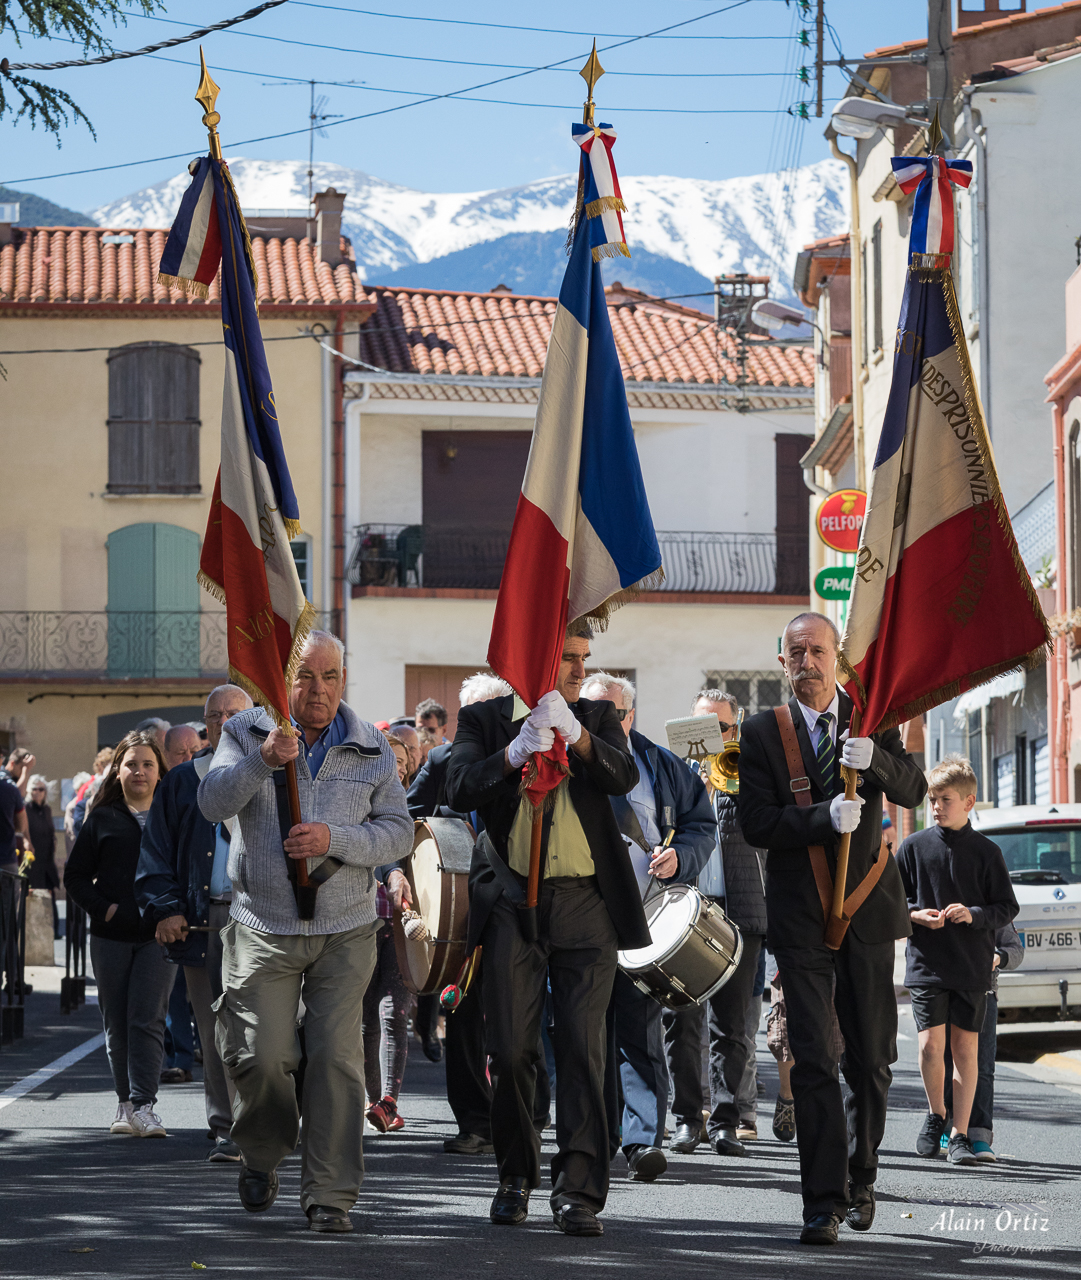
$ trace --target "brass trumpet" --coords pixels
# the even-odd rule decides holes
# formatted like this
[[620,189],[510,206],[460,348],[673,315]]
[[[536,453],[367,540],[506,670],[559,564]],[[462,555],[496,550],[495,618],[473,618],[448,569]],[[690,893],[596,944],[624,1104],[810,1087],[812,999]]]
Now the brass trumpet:
[[739,736],[744,713],[742,707],[738,713],[736,739],[725,743],[721,752],[706,757],[705,763],[708,768],[708,778],[713,789],[733,795],[739,794],[739,763],[740,753]]

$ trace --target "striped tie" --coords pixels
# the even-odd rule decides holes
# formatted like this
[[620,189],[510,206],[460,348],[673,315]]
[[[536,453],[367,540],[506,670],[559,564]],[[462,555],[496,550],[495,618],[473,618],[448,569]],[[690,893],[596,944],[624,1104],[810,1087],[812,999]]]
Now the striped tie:
[[832,795],[834,788],[834,768],[835,754],[831,734],[832,714],[823,712],[818,718],[816,724],[821,734],[818,744],[816,754],[821,776],[826,792]]

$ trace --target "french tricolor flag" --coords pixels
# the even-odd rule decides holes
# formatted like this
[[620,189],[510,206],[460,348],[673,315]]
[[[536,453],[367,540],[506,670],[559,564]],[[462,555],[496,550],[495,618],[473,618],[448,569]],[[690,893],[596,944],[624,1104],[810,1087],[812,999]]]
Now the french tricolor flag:
[[[596,249],[608,243],[601,209],[593,217],[583,206],[558,302],[545,364],[532,442],[502,577],[488,655],[489,663],[532,708],[555,684],[568,620],[588,618],[602,628],[611,610],[662,578],[661,559],[643,482]],[[551,786],[560,780],[553,771]]]
[[1047,658],[1048,625],[1018,550],[1003,499],[974,381],[948,265],[930,268],[912,259],[898,327],[892,383],[872,475],[869,502],[856,561],[853,592],[838,664],[846,688],[862,716],[860,732],[866,734],[898,724],[1018,666],[1036,668]]
[[285,457],[257,312],[255,271],[245,224],[233,182],[224,162],[205,156],[192,165],[193,178],[173,226],[161,261],[161,274],[179,288],[208,287],[221,266],[221,301],[225,362],[220,465],[200,560],[200,584],[226,605],[230,677],[284,725],[289,725],[287,694],[289,674],[315,616],[304,596],[289,541],[300,533],[299,511]]

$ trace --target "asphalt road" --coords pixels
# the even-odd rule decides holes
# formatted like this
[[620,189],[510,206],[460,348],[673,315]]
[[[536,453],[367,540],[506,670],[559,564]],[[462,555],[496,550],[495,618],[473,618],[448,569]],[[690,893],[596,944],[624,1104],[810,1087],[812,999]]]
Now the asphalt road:
[[[200,1085],[163,1087],[158,1109],[170,1133],[166,1142],[113,1137],[106,1130],[116,1107],[101,1047],[7,1106],[3,1091],[100,1032],[100,1021],[93,1005],[65,1018],[53,993],[30,996],[25,1039],[0,1050],[0,1277],[168,1278],[190,1275],[196,1262],[212,1273],[237,1277],[494,1276],[523,1279],[592,1273],[656,1280],[678,1275],[781,1277],[806,1275],[944,1278],[976,1273],[1011,1280],[1019,1274],[1064,1277],[1081,1266],[1081,1092],[1021,1075],[1041,1068],[999,1063],[996,1117],[997,1165],[959,1170],[915,1157],[912,1146],[925,1106],[915,1061],[915,1033],[908,1007],[902,1005],[900,1050],[880,1170],[878,1215],[872,1232],[860,1236],[844,1228],[838,1249],[808,1249],[797,1244],[800,1215],[796,1148],[773,1141],[770,1129],[777,1075],[760,1035],[760,1060],[768,1096],[761,1102],[758,1140],[747,1159],[722,1159],[701,1148],[693,1156],[672,1156],[667,1176],[653,1185],[630,1184],[618,1157],[600,1240],[569,1240],[553,1229],[543,1186],[528,1224],[516,1229],[492,1227],[486,1215],[496,1179],[492,1157],[449,1157],[441,1143],[454,1129],[443,1092],[443,1068],[412,1052],[401,1102],[405,1130],[365,1138],[366,1175],[350,1236],[314,1236],[299,1209],[299,1160],[282,1165],[282,1194],[268,1215],[250,1216],[238,1205],[235,1166],[208,1164]],[[1018,1055],[1030,1059],[1058,1046],[1053,1028]]]

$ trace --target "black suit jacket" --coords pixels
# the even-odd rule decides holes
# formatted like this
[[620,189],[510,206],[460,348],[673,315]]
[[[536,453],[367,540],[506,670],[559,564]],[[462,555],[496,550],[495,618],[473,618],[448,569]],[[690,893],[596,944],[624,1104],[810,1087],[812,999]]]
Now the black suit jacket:
[[[835,876],[838,835],[832,828],[829,811],[831,797],[843,788],[839,776],[840,749],[835,754],[838,768],[826,791],[798,699],[789,702],[807,777],[811,778],[811,806],[799,807],[790,786],[790,776],[774,711],[762,711],[744,722],[741,734],[739,816],[744,835],[751,844],[767,849],[767,939],[770,947],[821,945],[824,939],[823,914],[807,850],[812,845],[824,846],[831,873]],[[904,808],[914,808],[924,800],[927,787],[922,770],[904,749],[897,727],[872,736],[875,745],[870,767],[863,774],[858,793],[865,799],[859,826],[851,837],[846,894],[851,893],[875,863],[882,843],[882,797]],[[878,882],[854,917],[849,930],[863,943],[878,943],[911,935],[905,892],[894,859],[890,858]],[[852,710],[851,699],[839,692],[838,739],[848,726]]]
[[[587,762],[568,749],[571,772],[568,782],[569,796],[585,833],[594,861],[598,886],[623,949],[649,946],[650,937],[636,880],[626,845],[619,831],[608,796],[627,794],[638,783],[638,771],[612,702],[580,699],[571,709],[593,738],[593,758]],[[460,711],[446,775],[446,803],[459,812],[479,811],[498,856],[506,862],[508,837],[520,804],[529,802],[519,796],[520,773],[517,769],[504,777],[504,752],[519,728],[512,720],[514,697],[509,695],[467,706]],[[469,949],[477,945],[490,912],[502,890],[485,858],[475,849],[470,875]]]
[[407,802],[410,815],[414,819],[434,816],[463,817],[447,807],[445,794],[446,772],[452,744],[447,743],[431,748],[425,762],[415,777],[407,792]]

